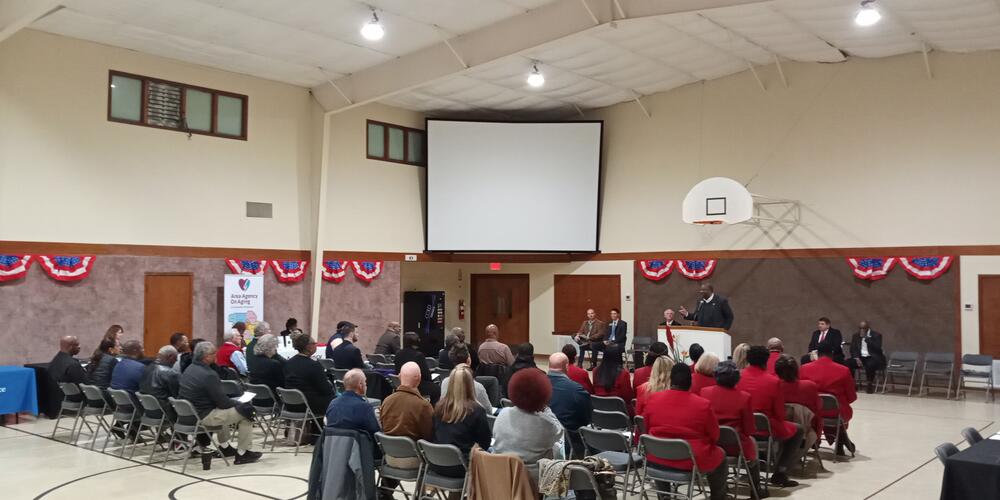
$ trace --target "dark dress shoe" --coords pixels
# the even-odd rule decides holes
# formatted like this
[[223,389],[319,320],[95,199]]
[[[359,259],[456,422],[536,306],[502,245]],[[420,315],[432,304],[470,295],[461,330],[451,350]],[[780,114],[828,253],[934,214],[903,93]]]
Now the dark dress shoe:
[[796,481],[792,480],[784,473],[779,472],[772,475],[770,480],[771,484],[781,487],[794,487],[800,484]]
[[235,460],[236,465],[251,463],[258,461],[262,456],[262,452],[254,452],[249,450],[241,454],[237,454]]
[[224,448],[220,448],[222,449],[218,450],[222,452],[222,456],[229,458],[235,457],[236,455],[236,448],[232,446],[227,446]]

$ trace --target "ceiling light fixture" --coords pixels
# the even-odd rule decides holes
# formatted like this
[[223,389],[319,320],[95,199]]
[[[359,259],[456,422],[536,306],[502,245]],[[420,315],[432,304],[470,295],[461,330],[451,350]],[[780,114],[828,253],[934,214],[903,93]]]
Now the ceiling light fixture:
[[375,41],[379,40],[384,37],[385,31],[374,9],[372,11],[372,19],[361,28],[361,33],[364,38],[368,40]]
[[865,27],[871,26],[879,22],[882,16],[876,8],[871,4],[874,4],[875,0],[863,0],[861,3],[861,8],[857,13],[855,19],[855,23],[860,26]]
[[528,84],[533,87],[540,87],[544,85],[545,81],[544,77],[537,67],[537,63],[532,63],[532,69],[527,79]]

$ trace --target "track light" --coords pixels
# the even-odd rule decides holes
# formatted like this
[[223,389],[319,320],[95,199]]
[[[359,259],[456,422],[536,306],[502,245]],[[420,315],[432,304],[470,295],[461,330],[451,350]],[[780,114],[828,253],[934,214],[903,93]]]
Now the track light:
[[540,87],[544,85],[545,81],[544,77],[537,67],[537,63],[532,63],[532,69],[527,79],[528,84],[533,87]]
[[881,19],[881,15],[877,9],[871,4],[874,4],[875,0],[863,0],[861,3],[861,8],[857,13],[855,19],[855,23],[860,26],[865,27],[871,26],[877,23]]
[[384,37],[385,32],[374,9],[372,11],[372,19],[361,28],[361,35],[368,40],[377,41]]

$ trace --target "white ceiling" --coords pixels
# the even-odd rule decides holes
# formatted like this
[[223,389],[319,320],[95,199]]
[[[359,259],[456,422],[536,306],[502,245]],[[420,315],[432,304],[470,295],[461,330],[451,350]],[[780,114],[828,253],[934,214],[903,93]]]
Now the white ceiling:
[[[693,82],[726,76],[780,60],[833,63],[852,57],[883,57],[923,50],[967,52],[1000,48],[1000,0],[877,0],[884,19],[874,27],[862,28],[853,23],[859,0],[775,0],[706,10],[630,19],[628,11],[613,10],[608,1],[613,20],[509,55],[451,71],[444,76],[379,96],[374,100],[435,115],[467,113],[515,118],[543,114],[565,114],[612,105]],[[555,0],[156,0],[64,0],[64,8],[34,23],[32,28],[308,87],[321,88],[363,70],[392,65],[402,56],[477,32],[550,3]],[[370,16],[369,4],[377,8],[387,36],[377,43],[362,39],[358,29]],[[538,90],[524,82],[533,59],[538,61],[547,83]],[[580,0],[580,15],[586,15],[584,0]]]

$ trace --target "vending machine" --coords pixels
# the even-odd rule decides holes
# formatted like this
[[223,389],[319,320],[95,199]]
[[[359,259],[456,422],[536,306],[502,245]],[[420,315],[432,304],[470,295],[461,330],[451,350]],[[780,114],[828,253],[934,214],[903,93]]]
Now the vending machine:
[[445,293],[441,291],[409,291],[404,293],[403,332],[415,332],[421,337],[421,350],[425,355],[436,359],[440,350],[444,347],[445,323]]

